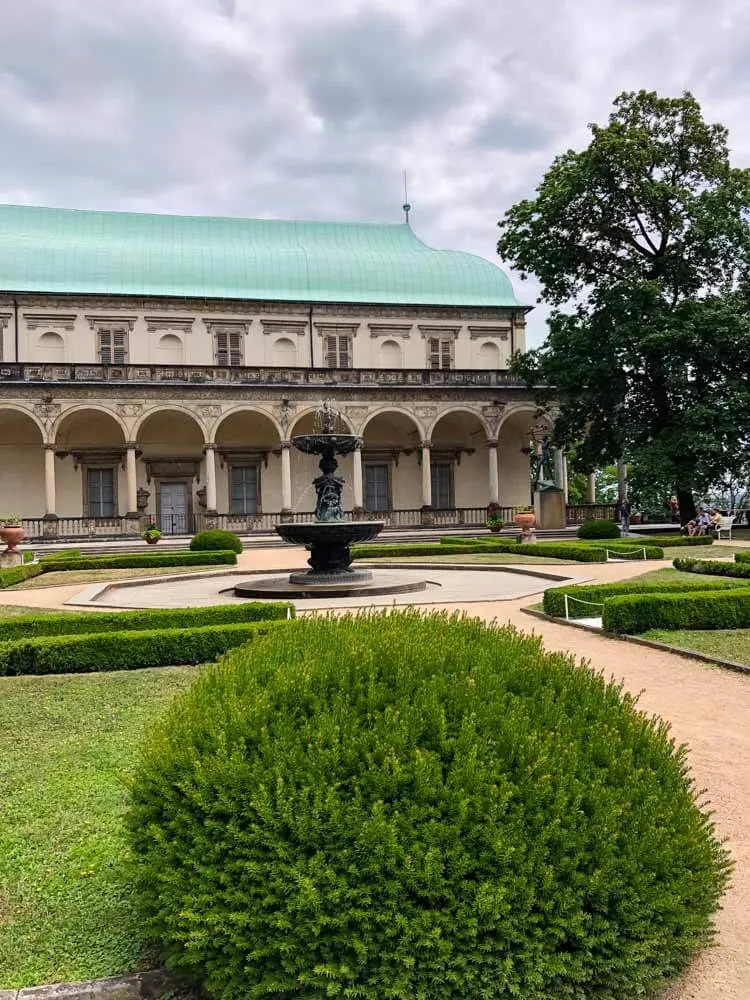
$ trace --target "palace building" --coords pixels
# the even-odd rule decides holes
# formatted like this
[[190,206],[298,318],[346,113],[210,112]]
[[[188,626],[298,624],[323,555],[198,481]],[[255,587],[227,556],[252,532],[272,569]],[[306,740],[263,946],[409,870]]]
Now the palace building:
[[529,442],[537,417],[532,395],[508,373],[509,357],[525,345],[525,313],[502,269],[477,255],[427,248],[407,224],[350,224],[172,216],[0,206],[0,513],[21,515],[31,538],[135,535],[147,519],[176,535],[213,523],[242,533],[269,529],[282,518],[313,516],[315,460],[290,446],[292,436],[311,430],[314,410],[328,398],[362,447],[340,463],[346,508],[356,515],[377,514],[393,525],[482,523],[490,500],[509,508],[530,503]]

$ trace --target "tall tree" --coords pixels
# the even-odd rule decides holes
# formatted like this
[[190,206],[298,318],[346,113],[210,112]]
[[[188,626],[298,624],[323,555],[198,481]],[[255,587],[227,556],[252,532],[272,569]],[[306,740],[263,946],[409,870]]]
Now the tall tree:
[[745,288],[750,232],[750,171],[730,166],[725,127],[704,122],[698,102],[688,93],[679,98],[660,98],[653,92],[620,94],[606,127],[591,125],[592,141],[585,150],[562,153],[547,171],[533,198],[514,205],[501,220],[498,253],[525,276],[532,272],[542,284],[541,299],[552,305],[549,338],[541,348],[514,359],[514,369],[534,385],[545,384],[555,389],[540,393],[540,403],[556,398],[561,411],[554,430],[557,444],[582,441],[577,450],[579,467],[590,470],[625,454],[651,463],[660,481],[671,483],[686,517],[694,511],[693,489],[703,489],[726,469],[750,421],[750,307]]

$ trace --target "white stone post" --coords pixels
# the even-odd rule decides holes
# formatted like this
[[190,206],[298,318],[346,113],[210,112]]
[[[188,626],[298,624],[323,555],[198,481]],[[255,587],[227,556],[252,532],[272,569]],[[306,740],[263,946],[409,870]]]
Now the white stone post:
[[499,503],[499,484],[498,461],[498,442],[494,439],[487,440],[488,458],[489,503]]
[[563,481],[564,499],[566,506],[569,502],[569,469],[567,456],[563,451]]
[[355,449],[352,454],[353,462],[353,481],[354,517],[362,516],[364,512],[363,468],[362,463],[362,459],[361,442]]
[[587,502],[591,504],[596,503],[596,473],[589,473],[587,480]]
[[291,473],[291,441],[282,441],[281,446],[281,472],[282,494],[282,520],[287,520],[291,519],[292,511]]
[[46,444],[45,449],[44,481],[45,489],[45,516],[48,518],[56,518],[56,490],[55,467],[55,445],[51,444]]
[[217,512],[217,493],[216,476],[215,453],[215,443],[209,442],[205,446],[206,488],[206,515],[215,515]]
[[127,489],[127,509],[126,516],[135,518],[139,516],[137,508],[137,483],[136,460],[136,445],[132,442],[128,442],[126,448],[126,467]]

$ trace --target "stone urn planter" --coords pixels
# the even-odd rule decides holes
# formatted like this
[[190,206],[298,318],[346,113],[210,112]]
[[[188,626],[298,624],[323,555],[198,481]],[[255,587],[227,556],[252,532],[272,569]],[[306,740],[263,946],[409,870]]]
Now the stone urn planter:
[[16,552],[19,544],[25,537],[25,531],[23,527],[19,525],[0,525],[0,539],[6,546],[5,552]]
[[536,519],[535,513],[531,511],[526,512],[522,512],[514,514],[514,524],[524,532],[528,531],[535,525]]

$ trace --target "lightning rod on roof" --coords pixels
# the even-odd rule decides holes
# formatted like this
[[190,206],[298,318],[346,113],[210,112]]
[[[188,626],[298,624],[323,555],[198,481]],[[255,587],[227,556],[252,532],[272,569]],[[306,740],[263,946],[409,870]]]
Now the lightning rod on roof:
[[405,220],[407,225],[409,225],[409,215],[411,208],[411,206],[408,200],[408,195],[407,174],[404,170],[404,203],[402,207],[405,214]]

